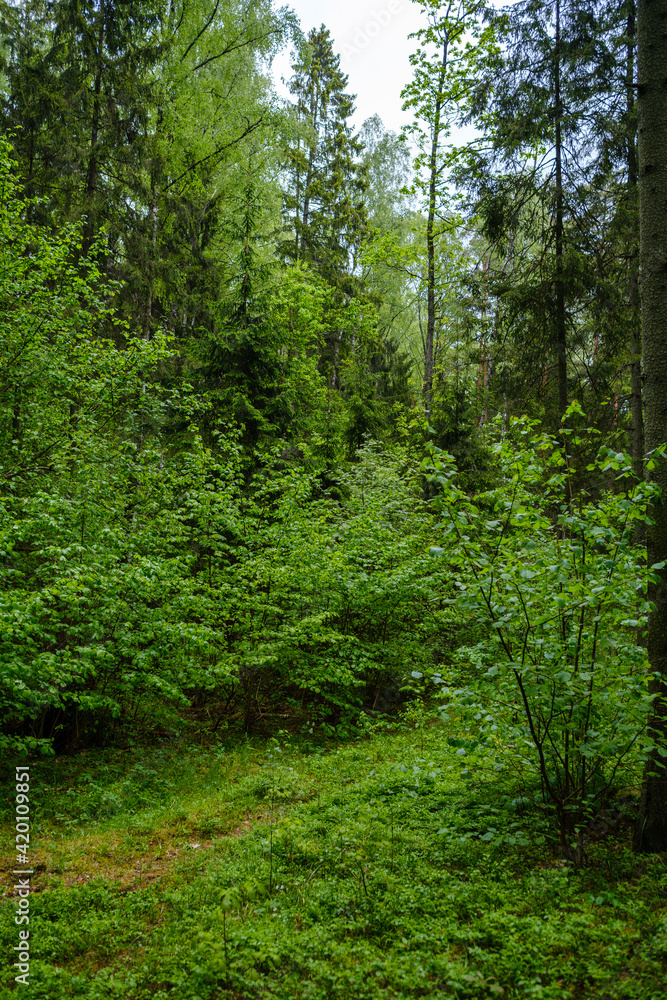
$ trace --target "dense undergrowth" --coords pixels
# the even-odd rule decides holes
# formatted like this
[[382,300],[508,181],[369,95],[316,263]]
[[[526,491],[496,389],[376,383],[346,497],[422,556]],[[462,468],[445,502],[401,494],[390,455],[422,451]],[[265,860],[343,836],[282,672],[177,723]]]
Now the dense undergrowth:
[[[346,742],[322,745],[311,736],[195,742],[193,732],[156,743],[43,760],[32,768],[35,891],[31,898],[31,997],[215,1000],[265,997],[331,1000],[337,998],[489,997],[606,1000],[662,998],[667,974],[667,871],[661,857],[634,856],[630,849],[631,789],[625,788],[592,819],[585,838],[586,865],[579,868],[560,860],[553,817],[518,766],[510,737],[473,750],[454,722],[433,721],[413,707],[406,716],[372,732],[368,726]],[[1,911],[1,939],[7,954],[15,942],[15,899],[4,898]],[[3,843],[9,846],[9,788],[3,793]],[[14,996],[13,973],[4,972],[0,996]],[[11,871],[14,862],[5,854],[3,867]]]

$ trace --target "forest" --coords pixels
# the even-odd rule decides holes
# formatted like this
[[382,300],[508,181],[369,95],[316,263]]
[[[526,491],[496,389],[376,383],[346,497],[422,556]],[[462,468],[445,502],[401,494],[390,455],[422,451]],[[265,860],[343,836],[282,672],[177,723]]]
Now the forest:
[[[0,0],[0,829],[0,937],[7,960],[0,996],[143,1000],[453,998],[660,1000],[667,986],[667,587],[667,214],[667,0],[520,0],[504,7],[475,0],[413,0],[421,14],[401,99],[411,122],[397,135],[376,115],[355,127],[355,99],[328,26],[303,31],[295,12],[265,0]],[[271,61],[290,51],[289,99],[278,93]],[[13,883],[29,873],[30,897]]]

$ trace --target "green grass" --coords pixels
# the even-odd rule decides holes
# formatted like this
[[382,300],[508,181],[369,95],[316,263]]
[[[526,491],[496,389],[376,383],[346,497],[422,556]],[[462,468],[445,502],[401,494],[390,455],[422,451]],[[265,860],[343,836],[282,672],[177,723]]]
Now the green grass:
[[[511,784],[511,748],[502,756],[479,749],[465,756],[468,778],[462,776],[461,740],[450,744],[443,724],[379,733],[324,749],[283,740],[207,747],[179,744],[82,755],[32,767],[34,860],[41,866],[31,901],[31,997],[142,1000],[276,997],[286,1000],[361,1000],[428,997],[596,1000],[662,1000],[667,993],[667,869],[664,858],[632,856],[628,826],[587,847],[588,865],[577,871],[555,859],[548,818],[539,810],[525,808],[525,788]],[[15,900],[5,897],[0,913],[3,956],[16,944]],[[4,972],[0,996],[14,996],[13,972]],[[8,822],[2,828],[2,844],[12,843]],[[2,867],[11,872],[14,860],[7,854]]]

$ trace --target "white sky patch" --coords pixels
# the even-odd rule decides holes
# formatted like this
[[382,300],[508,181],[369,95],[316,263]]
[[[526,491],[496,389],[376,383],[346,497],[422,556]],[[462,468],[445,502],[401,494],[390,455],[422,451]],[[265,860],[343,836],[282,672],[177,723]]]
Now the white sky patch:
[[[418,5],[410,0],[359,0],[291,0],[290,5],[299,18],[304,33],[323,24],[330,30],[335,50],[341,57],[341,68],[349,77],[348,92],[356,95],[356,113],[353,120],[357,128],[372,115],[379,114],[386,128],[397,131],[410,121],[410,115],[401,110],[401,91],[411,79],[410,55],[418,43],[407,36],[425,24]],[[274,74],[279,94],[289,96],[280,79],[288,80],[292,74],[289,51],[284,51],[274,61]]]

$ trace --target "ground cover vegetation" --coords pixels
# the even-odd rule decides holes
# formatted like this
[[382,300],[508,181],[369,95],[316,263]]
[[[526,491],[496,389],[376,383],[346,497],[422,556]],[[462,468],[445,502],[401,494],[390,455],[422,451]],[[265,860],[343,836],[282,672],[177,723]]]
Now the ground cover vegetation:
[[[0,752],[5,762],[30,761],[35,787],[34,995],[135,998],[424,996],[659,997],[665,990],[665,712],[667,358],[661,267],[667,255],[661,204],[664,54],[651,44],[667,16],[667,4],[524,0],[502,9],[425,0],[404,100],[414,122],[398,137],[374,117],[354,130],[354,98],[325,24],[304,36],[289,9],[227,0],[132,3],[29,0],[0,5]],[[294,56],[289,101],[278,100],[270,76],[271,58],[286,45]],[[460,147],[451,138],[457,124],[474,124],[477,137]],[[3,934],[11,934],[11,898],[1,911]]]
[[[32,778],[39,795],[39,869],[30,920],[37,946],[31,962],[31,989],[36,997],[133,998],[182,996],[188,1000],[228,997],[335,998],[369,997],[660,997],[665,973],[665,870],[661,857],[631,852],[625,799],[599,814],[586,833],[587,865],[578,868],[557,859],[557,839],[548,814],[529,805],[541,798],[539,782],[523,769],[507,733],[482,742],[472,740],[464,723],[411,718],[346,741],[276,734],[270,741],[254,737],[211,742],[208,727],[185,726],[162,741],[41,761]],[[0,911],[3,948],[14,942],[14,900],[8,899]],[[5,978],[2,995],[16,995]]]

